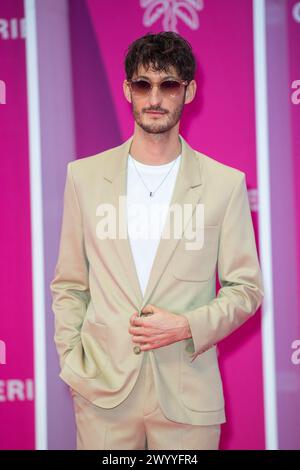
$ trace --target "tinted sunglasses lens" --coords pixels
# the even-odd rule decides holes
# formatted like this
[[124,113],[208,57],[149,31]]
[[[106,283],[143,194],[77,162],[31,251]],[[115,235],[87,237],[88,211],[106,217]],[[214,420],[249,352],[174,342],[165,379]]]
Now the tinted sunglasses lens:
[[[161,92],[165,94],[167,96],[173,96],[178,95],[181,89],[181,84],[179,81],[171,80],[165,80],[160,83],[160,88]],[[132,81],[131,84],[131,88],[134,93],[138,95],[146,95],[150,92],[151,88],[151,83],[145,80],[138,80],[136,81]]]
[[181,88],[181,83],[176,81],[170,80],[165,80],[167,81],[163,81],[160,86],[161,90],[167,95],[175,95],[179,93]]
[[150,83],[144,80],[137,80],[139,81],[131,82],[131,87],[133,92],[137,94],[143,95],[148,93],[150,91],[151,87]]

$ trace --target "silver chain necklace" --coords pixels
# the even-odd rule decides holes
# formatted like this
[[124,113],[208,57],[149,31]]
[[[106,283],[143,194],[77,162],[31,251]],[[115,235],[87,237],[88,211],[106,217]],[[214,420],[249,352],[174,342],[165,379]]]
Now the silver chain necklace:
[[154,196],[154,194],[159,188],[163,183],[167,177],[168,176],[175,165],[177,160],[179,157],[178,155],[175,160],[173,164],[170,169],[166,175],[163,179],[162,181],[154,191],[151,191],[147,186],[138,170],[134,161],[134,159],[132,156],[132,160],[135,168],[142,182],[146,188],[149,193],[149,196],[152,197]]

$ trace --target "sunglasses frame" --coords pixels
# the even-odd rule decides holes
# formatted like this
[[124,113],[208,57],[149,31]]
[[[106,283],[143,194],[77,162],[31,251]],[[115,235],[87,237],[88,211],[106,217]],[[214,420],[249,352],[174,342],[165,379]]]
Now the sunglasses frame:
[[[140,96],[146,96],[152,91],[153,87],[154,86],[158,86],[161,92],[166,95],[172,96],[172,92],[169,93],[165,92],[161,89],[161,85],[163,82],[167,82],[167,81],[180,83],[180,85],[188,86],[189,82],[188,80],[177,79],[169,78],[171,79],[166,78],[155,84],[150,80],[146,80],[145,78],[142,78],[138,79],[130,79],[125,81],[129,84],[129,85],[132,92],[138,94],[140,94]],[[131,84],[133,83],[140,82],[138,81],[143,81],[148,83],[151,85],[150,86],[149,90],[146,90],[140,93],[137,93],[132,90]],[[173,96],[177,96],[179,94],[174,95],[174,93],[173,92]]]

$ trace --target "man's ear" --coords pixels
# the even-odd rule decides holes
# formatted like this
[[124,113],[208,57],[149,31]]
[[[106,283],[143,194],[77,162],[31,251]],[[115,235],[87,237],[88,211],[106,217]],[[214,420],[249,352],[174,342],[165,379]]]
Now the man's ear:
[[131,103],[132,99],[131,101],[131,93],[129,85],[127,83],[126,78],[123,82],[123,89],[124,95],[128,102]]
[[185,100],[185,104],[192,102],[196,94],[197,85],[195,80],[192,80],[186,88]]

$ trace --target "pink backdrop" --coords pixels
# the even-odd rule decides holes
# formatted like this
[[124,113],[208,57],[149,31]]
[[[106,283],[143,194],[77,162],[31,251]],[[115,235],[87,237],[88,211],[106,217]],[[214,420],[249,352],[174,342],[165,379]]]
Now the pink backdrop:
[[0,449],[34,449],[33,356],[32,289],[31,266],[30,205],[28,137],[25,47],[24,39],[20,36],[20,20],[24,15],[22,1],[1,0],[0,5],[0,18],[7,22],[7,29],[0,36],[0,79],[6,83],[6,104],[0,106],[0,126],[1,170],[0,175],[2,228],[0,234],[1,267],[0,274],[0,283],[2,287],[1,306],[0,339],[5,340],[7,355],[5,365],[0,365]]
[[[288,24],[288,44],[289,68],[290,86],[294,81],[298,81],[297,96],[298,104],[295,104],[291,99],[290,104],[291,126],[292,150],[294,158],[294,163],[295,191],[296,207],[298,211],[297,214],[297,237],[300,241],[300,190],[299,186],[300,164],[300,101],[300,64],[299,55],[300,33],[300,4],[299,0],[288,0],[287,20]],[[298,278],[300,283],[300,247],[298,243]],[[298,9],[297,22],[295,18],[295,12],[293,16],[293,7],[294,9],[297,3],[298,5]],[[290,92],[291,94],[297,90],[295,88],[291,88]],[[300,314],[299,316],[299,326],[300,324]]]

